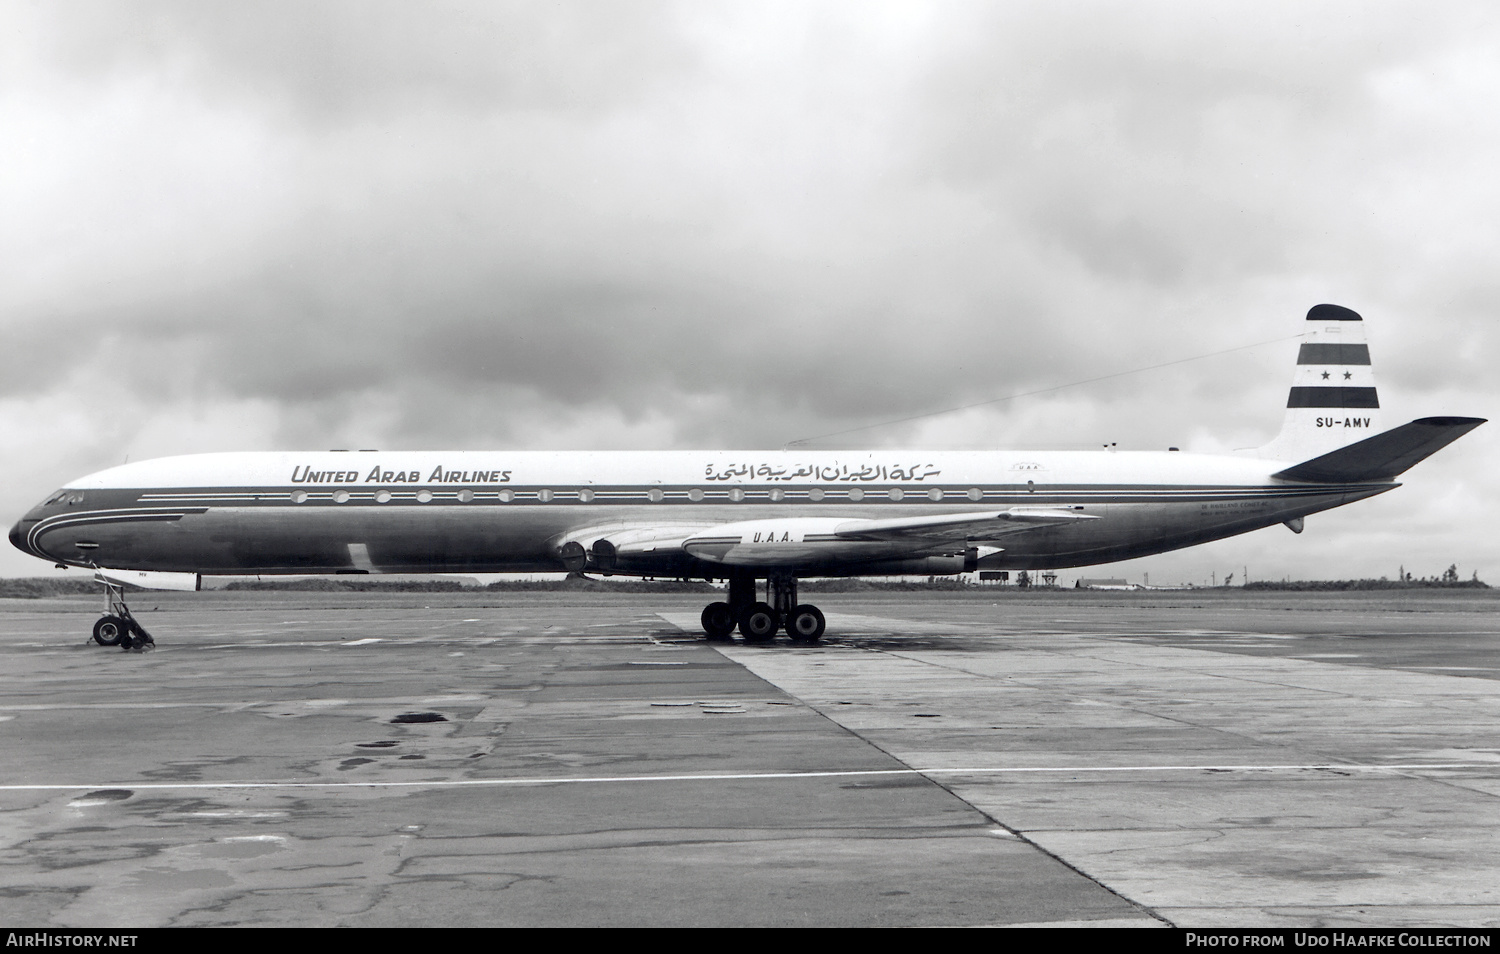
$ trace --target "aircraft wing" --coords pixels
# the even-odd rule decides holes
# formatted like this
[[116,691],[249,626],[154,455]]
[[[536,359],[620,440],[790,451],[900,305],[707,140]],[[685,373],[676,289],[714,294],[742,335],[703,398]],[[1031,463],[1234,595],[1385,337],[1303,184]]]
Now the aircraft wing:
[[983,511],[884,519],[854,519],[834,517],[775,518],[718,525],[687,537],[681,544],[684,551],[700,559],[729,565],[768,566],[826,565],[918,556],[939,547],[988,540],[1018,532],[1094,520],[1099,517],[1060,508],[1017,508],[1000,511]]
[[866,561],[922,554],[940,546],[987,541],[1021,532],[1100,519],[1096,516],[1060,507],[1017,507],[1005,509],[883,519],[835,517],[774,518],[707,525],[612,525],[576,530],[552,543],[553,553],[570,569],[640,572],[650,568],[663,573],[690,570],[691,558],[729,565],[788,566]]
[[889,519],[860,519],[841,521],[833,530],[838,539],[880,541],[936,537],[944,539],[985,539],[1038,528],[1099,519],[1096,515],[1090,515],[1062,508],[1027,508],[1019,507],[1005,510]]

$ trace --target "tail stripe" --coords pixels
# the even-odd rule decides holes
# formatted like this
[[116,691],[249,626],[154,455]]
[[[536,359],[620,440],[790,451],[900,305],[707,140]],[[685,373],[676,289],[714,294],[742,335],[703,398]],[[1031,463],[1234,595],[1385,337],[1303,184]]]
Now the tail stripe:
[[1310,321],[1362,321],[1362,317],[1356,312],[1342,306],[1324,303],[1313,306],[1308,312],[1306,318]]
[[1367,344],[1321,343],[1303,343],[1300,348],[1297,360],[1297,365],[1360,365],[1367,366],[1371,364],[1369,352]]
[[1294,386],[1290,390],[1287,408],[1380,408],[1376,387],[1298,387]]
[[1380,408],[1371,356],[1361,315],[1345,307],[1326,303],[1313,306],[1308,313],[1284,414],[1282,430],[1272,442],[1257,450],[1261,457],[1294,462],[1314,459],[1349,443],[1350,439],[1379,431]]

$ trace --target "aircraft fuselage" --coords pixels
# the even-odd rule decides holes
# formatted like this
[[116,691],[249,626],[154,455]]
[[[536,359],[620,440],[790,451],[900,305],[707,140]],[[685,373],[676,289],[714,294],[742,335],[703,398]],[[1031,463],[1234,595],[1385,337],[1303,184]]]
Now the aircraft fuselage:
[[[1392,490],[1396,483],[1310,484],[1271,477],[1285,462],[1168,452],[681,452],[421,452],[232,453],[166,458],[117,467],[82,478],[51,496],[14,526],[10,539],[28,553],[66,565],[212,574],[383,572],[463,573],[556,571],[567,567],[559,547],[573,539],[587,549],[595,538],[627,539],[647,526],[664,545],[638,544],[605,571],[646,576],[722,578],[728,565],[823,576],[954,572],[977,568],[1062,568],[1117,561],[1228,537]],[[1090,518],[1008,534],[982,529],[937,541],[907,539],[831,540],[808,529],[824,523],[1047,508]],[[666,537],[715,532],[691,548],[667,545]]]

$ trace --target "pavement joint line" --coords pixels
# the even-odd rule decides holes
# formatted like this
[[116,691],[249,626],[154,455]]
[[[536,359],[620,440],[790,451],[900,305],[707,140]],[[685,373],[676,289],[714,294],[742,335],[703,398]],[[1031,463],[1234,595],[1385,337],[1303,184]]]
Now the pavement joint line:
[[1047,767],[978,767],[832,771],[529,778],[425,780],[417,781],[286,781],[147,783],[123,782],[72,784],[0,784],[0,792],[43,791],[75,791],[81,789],[181,790],[232,789],[497,787],[506,786],[740,780],[765,780],[817,778],[1011,774],[1165,772],[1202,771],[1235,772],[1302,771],[1314,770],[1377,773],[1386,772],[1498,768],[1497,762],[1476,763],[1414,763],[1383,765],[1316,764]]

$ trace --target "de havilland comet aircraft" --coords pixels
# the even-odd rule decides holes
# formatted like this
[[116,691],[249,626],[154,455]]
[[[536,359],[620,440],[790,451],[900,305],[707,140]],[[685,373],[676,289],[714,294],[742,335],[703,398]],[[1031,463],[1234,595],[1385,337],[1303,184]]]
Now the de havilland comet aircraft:
[[782,627],[796,641],[816,641],[826,629],[823,613],[797,598],[798,577],[958,574],[979,569],[1047,569],[1114,562],[1212,541],[1280,523],[1300,533],[1305,516],[1392,490],[1402,472],[1484,422],[1476,418],[1432,416],[1379,432],[1377,395],[1360,314],[1322,303],[1309,310],[1281,433],[1265,448],[1234,455],[1107,451],[911,451],[435,452],[217,453],[155,459],[116,467],[74,480],[27,513],[8,534],[15,547],[59,565],[91,568],[106,587],[108,611],[93,627],[96,642],[130,648],[152,641],[123,601],[123,583],[162,589],[197,589],[204,574],[469,573],[562,571],[728,581],[727,600],[706,606],[701,625],[710,638],[726,639],[737,625],[746,640],[770,640]]

